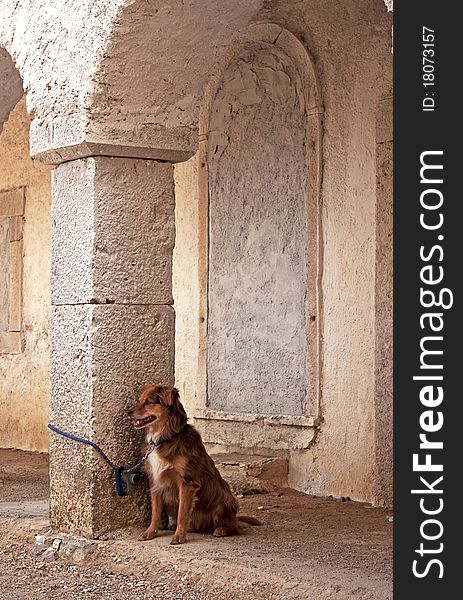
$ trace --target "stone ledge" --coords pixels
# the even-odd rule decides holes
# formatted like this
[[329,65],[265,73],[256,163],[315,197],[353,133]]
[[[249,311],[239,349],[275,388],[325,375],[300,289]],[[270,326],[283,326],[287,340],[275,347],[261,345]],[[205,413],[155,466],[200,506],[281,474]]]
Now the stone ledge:
[[259,414],[261,413],[230,413],[223,411],[205,408],[207,409],[197,410],[194,416],[197,419],[201,419],[238,422],[245,423],[261,423],[265,425],[283,425],[303,427],[316,427],[320,424],[318,417],[311,415]]
[[224,420],[195,414],[194,423],[206,444],[220,445],[231,450],[237,447],[261,453],[265,450],[276,451],[299,450],[309,447],[315,435],[316,425],[300,425],[288,424],[269,420],[260,415],[261,419],[253,421],[240,421],[236,419]]
[[288,486],[288,462],[286,458],[281,457],[251,456],[243,454],[231,453],[219,453],[211,455],[214,460],[215,464],[222,476],[229,484],[234,494],[238,494],[247,495],[257,493],[264,493]]
[[162,162],[168,162],[172,163],[183,162],[189,159],[193,155],[192,151],[134,146],[103,143],[86,142],[58,148],[51,148],[41,151],[36,150],[32,157],[33,158],[40,161],[45,164],[57,165],[62,163],[85,158],[102,156],[102,157],[125,158],[144,159]]
[[284,415],[229,414],[205,409],[207,410],[197,411],[193,416],[195,425],[200,432],[206,444],[220,445],[229,449],[240,448],[252,450],[259,454],[266,450],[275,451],[286,451],[292,449],[304,449],[309,447],[314,437],[319,421],[317,417]]
[[165,128],[154,124],[146,124],[135,132],[131,129],[127,130],[116,124],[112,128],[98,121],[89,122],[85,114],[78,113],[67,116],[56,116],[50,115],[45,119],[33,119],[30,131],[30,145],[31,157],[47,164],[58,164],[83,158],[97,156],[146,159],[169,162],[182,162],[187,160],[197,151],[197,131],[186,127]]

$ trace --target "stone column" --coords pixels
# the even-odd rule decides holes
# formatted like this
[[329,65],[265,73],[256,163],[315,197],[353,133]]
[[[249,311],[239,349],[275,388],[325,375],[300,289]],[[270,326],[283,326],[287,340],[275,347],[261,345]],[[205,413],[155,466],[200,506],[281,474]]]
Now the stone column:
[[[51,401],[50,420],[57,426],[98,443],[116,464],[130,466],[139,459],[142,434],[133,430],[125,414],[127,407],[133,403],[142,385],[155,382],[174,382],[174,316],[172,293],[172,255],[175,234],[173,170],[172,165],[151,160],[101,157],[91,157],[63,163],[53,173],[52,216]],[[60,437],[52,433],[50,447],[50,515],[52,528],[93,537],[132,523],[142,523],[146,516],[148,497],[146,489],[124,498],[117,496],[112,472],[92,448]]]

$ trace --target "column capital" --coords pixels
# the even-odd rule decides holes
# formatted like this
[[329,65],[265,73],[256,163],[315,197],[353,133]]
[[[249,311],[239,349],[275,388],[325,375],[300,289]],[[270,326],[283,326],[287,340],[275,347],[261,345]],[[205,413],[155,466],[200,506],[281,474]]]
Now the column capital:
[[45,118],[36,118],[32,121],[30,131],[30,153],[33,158],[47,164],[58,164],[91,156],[102,156],[132,158],[140,158],[170,162],[182,162],[187,160],[197,151],[198,135],[196,128],[182,127],[167,128],[148,123],[131,127],[129,122],[121,120],[110,126],[98,121],[90,121],[85,113],[76,113],[71,115],[62,116],[50,115]]

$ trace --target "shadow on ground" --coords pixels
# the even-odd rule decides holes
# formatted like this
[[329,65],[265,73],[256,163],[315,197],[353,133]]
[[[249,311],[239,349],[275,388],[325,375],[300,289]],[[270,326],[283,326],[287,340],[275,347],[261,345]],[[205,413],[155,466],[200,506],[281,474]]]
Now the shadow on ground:
[[0,455],[0,527],[3,533],[0,539],[0,584],[3,600],[42,598],[128,599],[249,600],[361,599],[386,600],[392,598],[391,551],[392,525],[388,520],[389,513],[365,504],[310,497],[289,489],[241,498],[241,513],[259,517],[262,527],[247,527],[239,537],[215,538],[209,535],[189,534],[188,542],[180,546],[169,546],[171,532],[162,532],[158,538],[148,542],[135,541],[142,528],[133,527],[116,532],[112,539],[91,542],[83,540],[79,544],[88,551],[66,555],[61,551],[48,563],[42,553],[34,554],[34,537],[43,533],[50,545],[54,539],[62,539],[62,548],[70,546],[68,537],[50,531],[46,515],[20,516],[28,514],[11,511],[5,516],[4,505],[14,503],[45,502],[48,491],[47,456],[1,450]]

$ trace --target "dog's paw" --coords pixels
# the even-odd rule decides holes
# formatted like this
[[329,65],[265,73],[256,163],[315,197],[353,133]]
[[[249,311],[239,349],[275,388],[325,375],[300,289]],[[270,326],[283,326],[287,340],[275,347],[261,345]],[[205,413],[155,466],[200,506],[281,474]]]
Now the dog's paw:
[[182,535],[174,534],[170,543],[172,545],[176,545],[184,543],[186,540],[186,535],[180,536]]
[[216,537],[224,537],[229,535],[229,534],[228,530],[224,527],[218,527],[214,530],[213,535]]
[[148,529],[137,539],[140,541],[145,541],[150,540],[156,537],[157,533],[158,533],[157,530],[149,529]]

